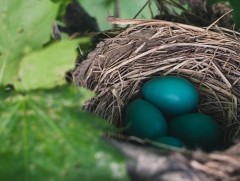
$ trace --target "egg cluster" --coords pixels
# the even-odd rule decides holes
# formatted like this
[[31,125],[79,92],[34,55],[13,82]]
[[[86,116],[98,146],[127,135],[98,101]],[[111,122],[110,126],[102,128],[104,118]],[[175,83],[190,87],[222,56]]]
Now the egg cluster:
[[126,134],[143,138],[151,139],[158,142],[172,146],[179,147],[186,147],[192,149],[200,148],[206,151],[210,151],[218,149],[222,146],[223,135],[222,131],[216,122],[209,116],[201,113],[197,113],[196,109],[199,102],[199,95],[197,89],[187,80],[181,77],[173,76],[163,76],[148,81],[144,85],[141,91],[143,99],[137,99],[131,102],[126,109],[125,116],[125,121],[127,125]]

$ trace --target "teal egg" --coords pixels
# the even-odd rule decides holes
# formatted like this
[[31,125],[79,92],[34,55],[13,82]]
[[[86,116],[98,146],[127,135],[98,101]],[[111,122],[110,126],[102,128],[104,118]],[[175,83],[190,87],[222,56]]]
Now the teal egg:
[[199,96],[196,88],[187,80],[181,77],[173,76],[163,76],[150,80],[144,84],[142,90],[142,94],[144,98],[158,107],[162,113],[173,116],[182,114],[187,113],[193,111],[196,107],[199,101]]
[[162,144],[166,144],[167,145],[181,148],[185,146],[185,144],[180,140],[176,138],[168,136],[164,136],[166,137],[160,137],[153,140]]
[[140,99],[135,99],[137,100],[132,101],[128,106],[125,113],[125,120],[127,127],[126,133],[129,135],[136,136],[142,138],[148,138],[150,139],[162,136],[165,136],[167,133],[167,124],[165,119],[163,115],[155,106],[148,102],[144,100]]
[[214,150],[219,149],[222,144],[223,140],[223,135],[222,131],[218,125],[212,118],[207,115],[199,113],[191,113],[187,114],[175,117],[173,120],[169,121],[168,127],[169,129],[169,135],[170,135],[181,140],[189,147],[193,149],[198,148],[200,148],[206,151],[210,151]]

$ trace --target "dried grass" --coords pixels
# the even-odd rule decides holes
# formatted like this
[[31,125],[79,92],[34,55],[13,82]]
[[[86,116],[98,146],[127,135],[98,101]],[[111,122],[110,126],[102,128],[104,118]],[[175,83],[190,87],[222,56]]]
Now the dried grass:
[[[201,97],[201,101],[198,107],[198,111],[208,114],[214,118],[225,131],[225,141],[229,143],[240,136],[240,109],[239,105],[240,99],[240,47],[239,34],[233,31],[219,28],[214,31],[187,25],[163,21],[157,21],[133,20],[134,26],[128,28],[115,37],[106,39],[98,44],[95,50],[90,53],[85,61],[79,64],[74,72],[74,78],[75,84],[83,86],[95,91],[97,96],[86,104],[85,108],[91,112],[109,120],[113,124],[119,126],[123,126],[123,116],[124,110],[129,101],[140,96],[140,90],[144,82],[156,76],[175,75],[184,77],[191,81],[198,89]],[[125,23],[132,24],[129,21]]]

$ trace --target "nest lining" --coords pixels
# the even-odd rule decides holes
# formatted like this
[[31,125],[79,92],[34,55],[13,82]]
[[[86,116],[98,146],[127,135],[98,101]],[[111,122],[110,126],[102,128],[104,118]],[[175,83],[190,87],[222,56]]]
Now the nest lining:
[[240,137],[240,123],[239,119],[240,113],[239,103],[240,99],[240,51],[239,34],[229,30],[223,31],[219,28],[216,32],[192,26],[162,21],[146,21],[126,29],[114,38],[108,38],[98,44],[95,50],[90,53],[85,61],[79,64],[74,72],[74,78],[75,84],[83,86],[95,91],[97,96],[85,105],[85,109],[110,121],[111,123],[120,127],[124,125],[123,120],[123,116],[124,110],[130,101],[140,96],[140,90],[144,82],[157,76],[175,75],[184,77],[192,82],[197,88],[200,94],[201,101],[198,107],[198,111],[212,116],[224,130],[225,134],[225,142],[228,143]]

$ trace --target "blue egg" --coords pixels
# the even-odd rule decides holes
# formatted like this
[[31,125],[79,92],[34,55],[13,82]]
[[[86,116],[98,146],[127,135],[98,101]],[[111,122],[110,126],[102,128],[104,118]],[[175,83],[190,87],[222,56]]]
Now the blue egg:
[[148,81],[144,85],[142,89],[142,94],[144,98],[159,108],[161,112],[171,116],[174,116],[190,112],[194,110],[198,104],[199,100],[199,97],[198,92],[194,85],[187,80],[181,77],[173,76],[163,76]]
[[155,106],[148,102],[144,100],[140,99],[135,99],[137,100],[132,101],[128,106],[125,113],[125,122],[127,127],[126,134],[142,138],[148,138],[150,139],[162,136],[165,136],[167,133],[167,124],[165,119],[163,115]]
[[194,149],[196,148],[200,148],[206,151],[210,151],[220,149],[223,144],[223,133],[219,126],[218,125],[210,116],[200,113],[188,113],[190,114],[186,114],[175,117],[173,120],[170,120],[168,125],[169,131],[169,135],[170,135],[181,140],[189,147]]

